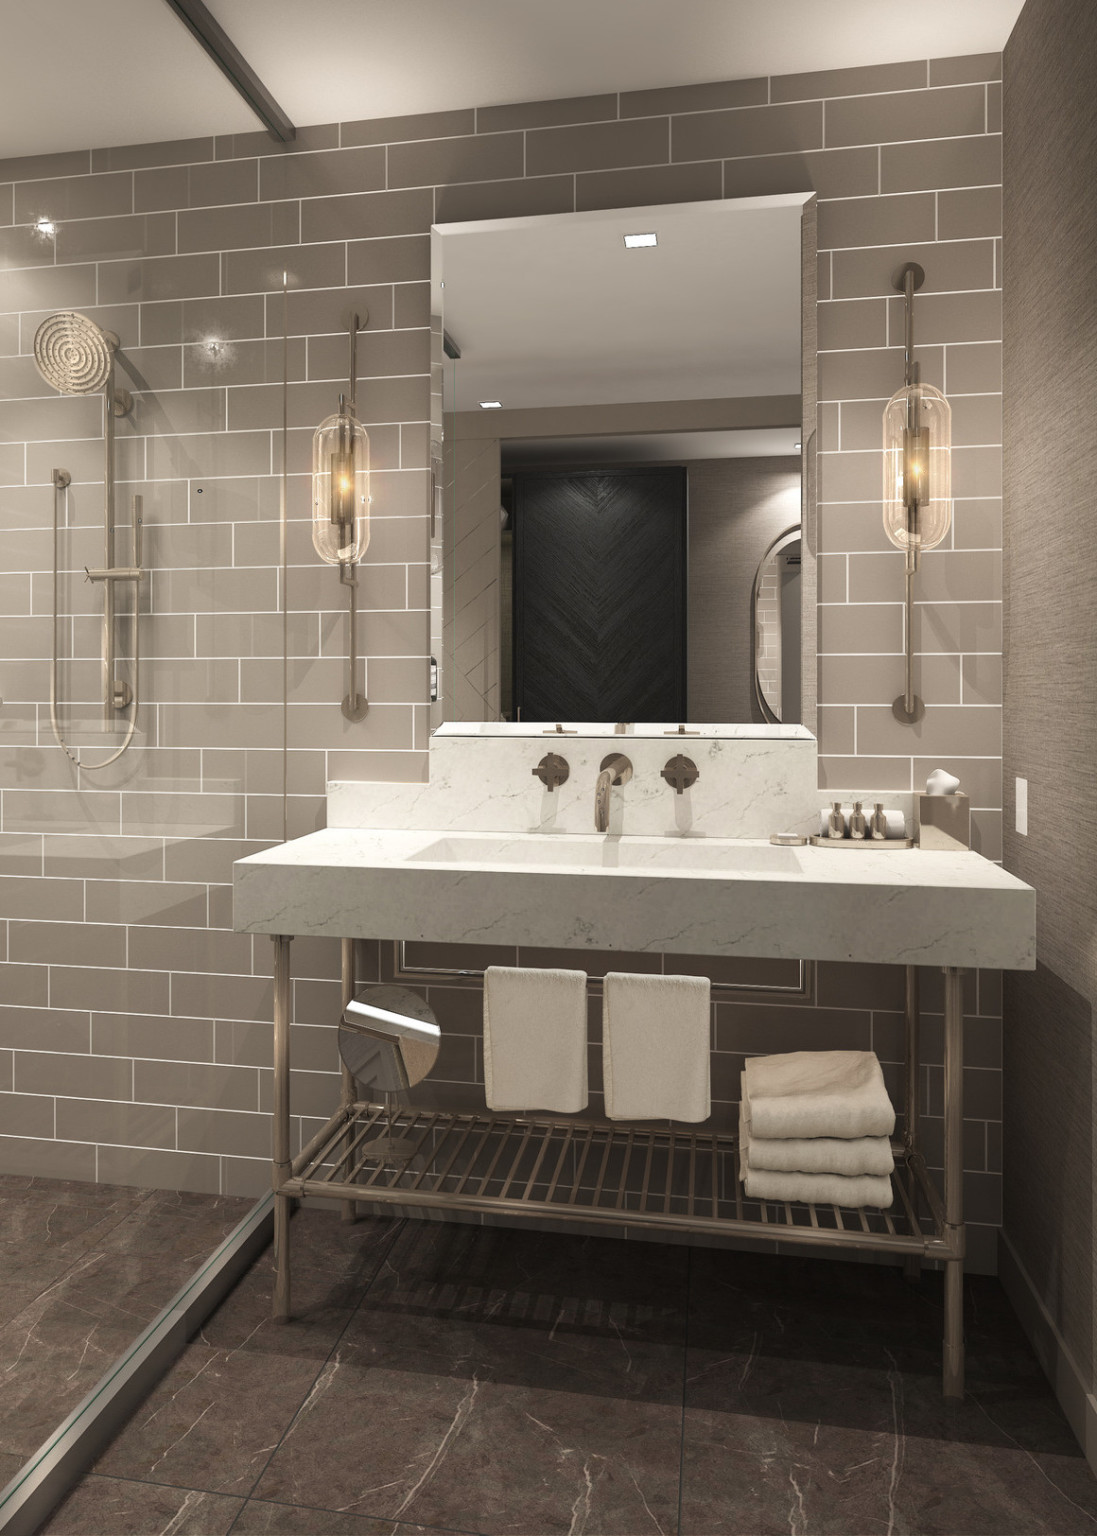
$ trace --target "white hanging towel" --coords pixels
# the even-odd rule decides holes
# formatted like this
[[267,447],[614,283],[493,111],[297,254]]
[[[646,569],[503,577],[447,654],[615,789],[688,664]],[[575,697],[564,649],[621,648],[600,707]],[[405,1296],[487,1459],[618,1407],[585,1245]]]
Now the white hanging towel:
[[845,1139],[867,1136],[891,1136],[896,1120],[877,1057],[872,1051],[801,1051],[747,1059],[743,1080],[749,1103],[752,1137],[766,1139],[829,1137]]
[[710,1080],[710,982],[704,977],[638,975],[611,972],[605,976],[603,1014],[603,1053],[606,1115],[613,1120],[666,1119],[697,1123],[709,1118],[711,1111]]
[[540,1109],[560,1113],[576,1113],[588,1104],[586,975],[583,971],[514,968],[493,966],[485,971],[483,1036],[486,1103],[491,1110],[503,1111]]

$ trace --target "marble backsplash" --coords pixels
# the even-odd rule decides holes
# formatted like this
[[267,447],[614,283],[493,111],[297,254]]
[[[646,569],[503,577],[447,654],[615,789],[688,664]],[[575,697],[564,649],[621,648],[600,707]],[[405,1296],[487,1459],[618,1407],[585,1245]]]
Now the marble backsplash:
[[[750,736],[707,735],[650,737],[616,735],[590,736],[545,734],[493,736],[436,734],[430,740],[429,779],[425,784],[393,784],[335,781],[328,784],[328,826],[392,830],[419,827],[470,831],[587,833],[594,830],[594,794],[601,763],[611,754],[623,753],[633,765],[632,780],[611,793],[610,832],[650,836],[707,836],[758,839],[777,831],[812,832],[818,825],[817,742],[805,729],[754,727]],[[660,775],[665,765],[680,753],[697,766],[698,780],[679,795]],[[566,782],[550,793],[533,772],[549,752],[564,758],[569,770]]]

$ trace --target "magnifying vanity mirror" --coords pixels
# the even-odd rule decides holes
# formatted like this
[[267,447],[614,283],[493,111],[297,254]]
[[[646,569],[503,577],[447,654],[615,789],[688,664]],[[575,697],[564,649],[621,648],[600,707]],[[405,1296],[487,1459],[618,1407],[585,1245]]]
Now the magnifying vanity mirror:
[[453,721],[692,721],[814,724],[815,590],[812,506],[804,468],[813,446],[815,250],[813,198],[790,195],[438,225],[432,231],[432,322],[434,346],[432,557],[433,726]]

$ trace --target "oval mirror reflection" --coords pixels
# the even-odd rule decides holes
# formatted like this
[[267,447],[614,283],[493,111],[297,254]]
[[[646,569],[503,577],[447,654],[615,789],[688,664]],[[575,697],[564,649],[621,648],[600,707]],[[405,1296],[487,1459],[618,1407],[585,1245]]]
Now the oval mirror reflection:
[[752,646],[755,702],[762,720],[768,723],[796,724],[801,720],[801,528],[797,525],[779,536],[770,546],[760,563],[754,581],[752,608]]

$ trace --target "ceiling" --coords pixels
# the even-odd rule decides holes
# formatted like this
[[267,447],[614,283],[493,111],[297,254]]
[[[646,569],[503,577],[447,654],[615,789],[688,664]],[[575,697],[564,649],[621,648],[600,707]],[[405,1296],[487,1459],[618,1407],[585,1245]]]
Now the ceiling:
[[510,439],[503,443],[502,463],[504,472],[531,466],[658,462],[662,463],[749,457],[782,457],[794,459],[798,469],[800,460],[800,433],[798,428],[770,428],[766,429],[623,435],[617,436]]
[[[293,121],[300,125],[683,84],[1001,50],[1024,0],[921,0],[914,10],[891,0],[444,0],[208,0],[209,8]],[[253,130],[257,121],[163,0],[0,0],[0,158]]]
[[[753,396],[800,395],[801,214],[806,193],[770,197],[443,225],[436,227],[432,268],[445,330],[461,350],[460,361],[445,368],[446,410],[475,410],[485,398],[514,409]],[[624,234],[657,233],[656,248],[626,249]]]

